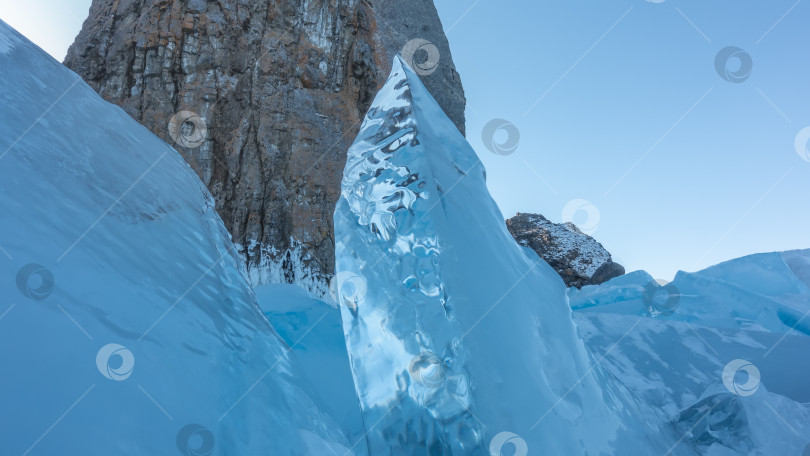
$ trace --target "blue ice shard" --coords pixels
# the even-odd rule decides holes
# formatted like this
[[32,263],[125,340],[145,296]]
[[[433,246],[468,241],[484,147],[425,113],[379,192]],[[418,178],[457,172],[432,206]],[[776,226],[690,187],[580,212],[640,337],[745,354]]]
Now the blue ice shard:
[[590,357],[575,329],[562,280],[543,260],[531,261],[508,233],[502,215],[486,189],[485,171],[476,154],[427,91],[416,74],[398,57],[386,84],[377,95],[350,150],[335,215],[337,286],[351,365],[373,454],[489,454],[506,445],[535,454],[595,454],[634,451],[667,452],[668,433],[661,429],[664,418],[648,410],[649,415],[636,419],[631,412],[641,405],[608,377]]

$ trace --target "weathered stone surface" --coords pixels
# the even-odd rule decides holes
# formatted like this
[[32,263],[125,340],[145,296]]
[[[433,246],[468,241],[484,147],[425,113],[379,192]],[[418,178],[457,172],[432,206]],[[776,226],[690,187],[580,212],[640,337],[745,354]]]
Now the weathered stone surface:
[[404,2],[344,0],[94,0],[87,20],[64,61],[107,100],[118,105],[154,133],[175,146],[215,196],[216,208],[241,250],[254,283],[281,281],[298,283],[322,294],[334,267],[333,209],[341,191],[339,187],[347,150],[374,95],[389,74],[392,58],[412,39],[424,39],[433,44],[415,53],[416,65],[429,57],[434,48],[440,57],[438,66],[421,73],[426,85],[463,133],[465,98],[439,18],[431,0],[409,0]]
[[589,281],[588,285],[599,285],[617,277],[621,276],[625,274],[625,269],[621,264],[610,261],[603,264],[594,272]]
[[506,222],[509,231],[519,244],[532,249],[543,259],[558,272],[567,286],[580,288],[600,280],[605,281],[624,274],[624,268],[613,261],[609,252],[593,238],[583,233],[572,223],[555,224],[538,214],[519,213]]

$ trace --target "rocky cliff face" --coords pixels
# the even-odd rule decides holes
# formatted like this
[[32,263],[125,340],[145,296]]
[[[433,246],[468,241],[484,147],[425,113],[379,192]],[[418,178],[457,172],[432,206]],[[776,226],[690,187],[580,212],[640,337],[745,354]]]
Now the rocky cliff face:
[[601,244],[591,237],[583,233],[573,223],[554,224],[541,215],[535,214],[520,213],[507,221],[507,228],[519,244],[534,251],[558,272],[567,286],[579,288],[586,285],[597,285],[624,274],[624,267],[612,261],[612,256]]
[[161,138],[174,145],[214,195],[218,211],[243,256],[252,282],[296,282],[319,294],[326,293],[325,282],[334,269],[334,242],[332,213],[340,192],[340,183],[347,150],[374,95],[388,75],[393,56],[401,51],[460,130],[464,131],[465,96],[432,0],[219,0],[94,0],[87,20],[64,62],[107,100],[118,105]]

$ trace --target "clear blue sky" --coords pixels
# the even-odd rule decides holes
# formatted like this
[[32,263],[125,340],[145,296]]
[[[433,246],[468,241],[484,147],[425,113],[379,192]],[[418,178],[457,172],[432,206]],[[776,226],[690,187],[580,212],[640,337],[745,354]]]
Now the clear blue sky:
[[[658,278],[671,279],[677,269],[691,271],[750,253],[810,247],[810,161],[802,160],[794,144],[798,133],[810,125],[810,1],[783,0],[757,1],[672,1],[616,0],[609,2],[573,0],[538,1],[440,0],[436,2],[468,97],[468,137],[487,167],[490,190],[507,218],[517,212],[540,212],[553,221],[562,221],[564,207],[574,199],[588,200],[599,212],[595,235],[628,270],[645,269]],[[88,11],[90,0],[36,0],[1,4],[0,17],[61,60]],[[503,157],[489,152],[480,138],[484,125],[497,117],[513,122],[521,134],[517,152]],[[744,83],[724,81],[715,69],[716,53],[728,46],[736,46],[750,55],[754,67]],[[585,211],[575,212],[574,222],[589,222]],[[740,61],[732,58],[727,69],[737,71]]]

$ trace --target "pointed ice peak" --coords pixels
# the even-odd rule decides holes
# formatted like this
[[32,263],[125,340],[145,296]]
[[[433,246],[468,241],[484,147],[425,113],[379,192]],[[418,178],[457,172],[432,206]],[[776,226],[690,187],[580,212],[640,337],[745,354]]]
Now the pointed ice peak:
[[[483,180],[484,170],[475,153],[423,84],[420,78],[398,54],[394,59],[389,77],[374,99],[354,143],[348,151],[342,189],[343,196],[359,219],[359,223],[386,242],[393,242],[397,237],[408,236],[413,232],[417,223],[424,225],[433,217],[433,213],[417,217],[394,217],[397,211],[404,209],[414,213],[413,204],[420,199],[431,201],[431,210],[438,202],[443,189],[452,187],[459,177],[472,173]],[[435,146],[426,150],[423,138],[431,138],[428,142]],[[427,233],[433,230],[427,226],[418,232]]]
[[[456,130],[442,131],[442,135],[453,141],[455,148],[466,149],[473,158],[475,154],[451,119],[446,114],[428,90],[420,77],[398,53],[393,59],[391,71],[384,85],[378,92],[370,107],[358,136],[358,140],[367,137],[365,129],[369,126],[378,125],[382,122],[379,113],[397,110],[396,115],[392,120],[399,120],[406,117],[417,117],[426,120],[438,130],[443,130],[451,124]],[[411,105],[413,109],[402,109]],[[411,121],[416,122],[416,118]]]
[[[411,88],[414,84],[421,85],[421,81],[410,68],[400,55],[396,55],[392,63],[392,69],[385,83],[375,97],[365,117],[358,135],[358,139],[375,126],[385,124],[385,119],[380,114],[394,111],[398,113],[395,120],[411,116],[413,110],[409,108],[412,104]],[[349,150],[350,156],[354,148]]]
[[393,75],[402,72],[404,68],[408,68],[412,73],[413,71],[405,61],[400,54],[396,54],[393,60],[391,74]]
[[427,91],[421,78],[401,55],[402,54],[396,54],[393,59],[391,72],[390,72],[389,77],[385,84],[387,84],[393,81],[399,83],[405,81],[408,83],[416,83],[420,86],[422,86],[425,91]]
[[395,85],[401,84],[403,82],[411,82],[410,80],[414,79],[421,84],[421,80],[400,54],[396,54],[393,59],[392,64],[392,68],[388,78],[384,86]]

